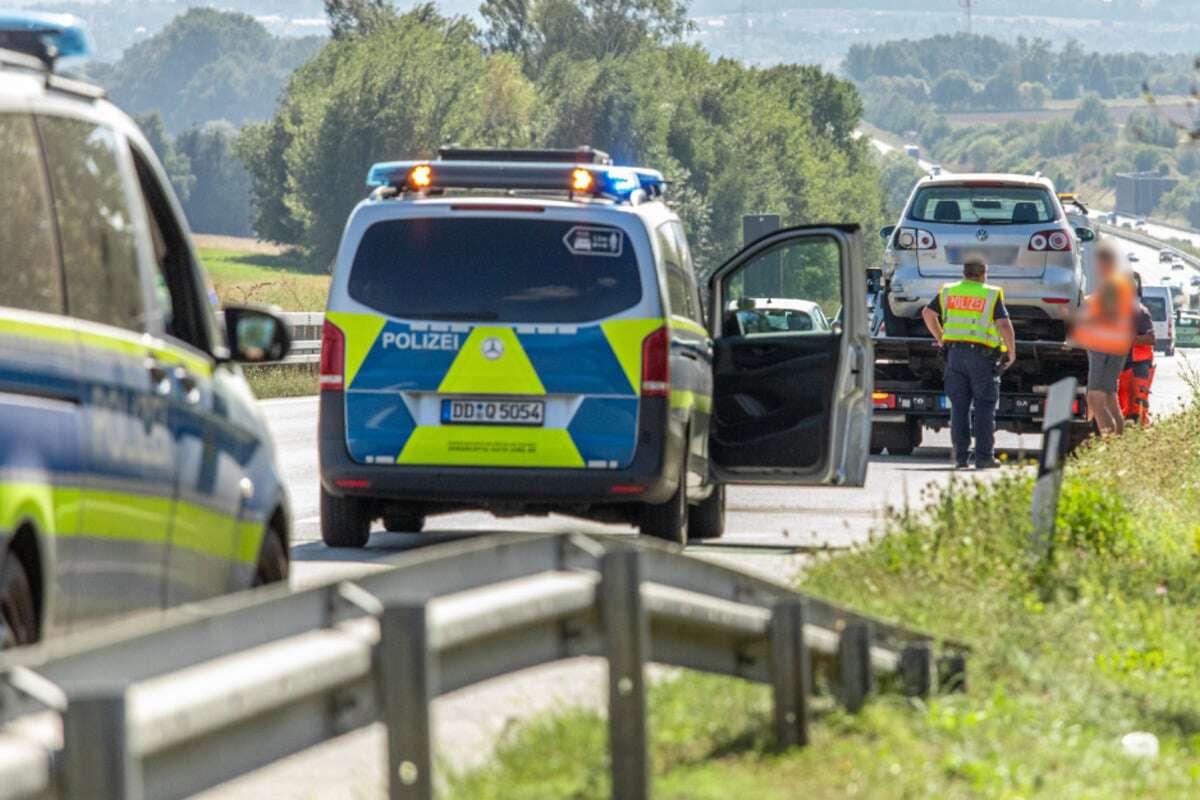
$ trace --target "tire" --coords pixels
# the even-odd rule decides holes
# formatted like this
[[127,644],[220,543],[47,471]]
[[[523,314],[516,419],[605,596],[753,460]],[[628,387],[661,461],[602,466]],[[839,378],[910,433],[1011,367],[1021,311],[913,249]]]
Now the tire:
[[423,528],[425,521],[424,515],[409,507],[399,506],[388,508],[383,517],[383,524],[386,531],[396,533],[419,533]]
[[1165,357],[1172,357],[1175,353],[1175,346],[1169,346],[1164,352]]
[[36,603],[31,585],[22,562],[11,552],[4,557],[3,568],[0,572],[0,650],[33,644],[38,640],[38,619]]
[[639,533],[683,546],[687,545],[688,535],[687,470],[686,446],[688,440],[685,436],[685,452],[681,460],[679,484],[674,494],[665,503],[647,505],[643,507],[639,524]]
[[370,501],[362,498],[333,496],[322,487],[321,492],[321,527],[322,539],[327,546],[338,548],[362,548],[367,544],[370,534],[370,527],[374,517],[370,510]]
[[269,528],[262,544],[258,559],[253,586],[258,587],[287,581],[289,576],[290,564],[287,551],[280,536],[278,531]]
[[692,540],[711,540],[721,538],[725,531],[726,489],[725,484],[716,484],[708,498],[689,509],[687,532],[688,538]]

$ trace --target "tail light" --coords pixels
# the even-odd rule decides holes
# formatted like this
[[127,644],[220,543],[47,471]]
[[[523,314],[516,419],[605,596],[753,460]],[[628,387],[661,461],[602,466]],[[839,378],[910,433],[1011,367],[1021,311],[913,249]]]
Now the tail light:
[[1056,297],[1045,297],[1041,299],[1044,303],[1051,304],[1067,304],[1070,302],[1070,298]]
[[895,395],[890,393],[873,392],[873,407],[879,409],[895,409],[897,403]]
[[344,387],[345,348],[345,340],[343,332],[334,324],[327,320],[323,324],[319,374],[319,383],[321,391],[341,391]]
[[898,250],[933,250],[937,248],[936,240],[931,232],[919,228],[899,228],[895,237],[895,245]]
[[1053,229],[1034,233],[1029,242],[1028,249],[1037,252],[1062,252],[1072,250],[1070,233],[1060,229]]
[[641,393],[643,397],[670,397],[670,333],[668,327],[663,326],[646,336],[642,345],[642,360]]

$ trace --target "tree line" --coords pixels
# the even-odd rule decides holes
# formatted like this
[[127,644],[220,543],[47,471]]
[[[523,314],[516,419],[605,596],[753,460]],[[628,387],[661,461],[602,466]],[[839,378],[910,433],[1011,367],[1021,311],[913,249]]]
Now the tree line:
[[1074,39],[1056,51],[1047,40],[1019,38],[1012,44],[988,36],[962,34],[936,36],[916,41],[906,40],[851,46],[843,63],[844,72],[870,94],[899,94],[912,101],[932,103],[940,111],[986,110],[991,111],[1042,108],[1048,99],[1073,100],[1092,92],[1105,99],[1142,96],[1144,89],[1164,95],[1189,93],[1193,76],[1191,60],[1188,56],[1090,52]]
[[573,147],[586,143],[611,153],[619,164],[645,164],[662,170],[672,183],[667,196],[682,217],[701,268],[711,268],[740,245],[742,214],[766,211],[780,212],[787,223],[853,219],[873,229],[882,217],[875,163],[867,143],[853,136],[862,109],[855,87],[816,68],[790,65],[758,70],[711,57],[702,48],[684,43],[686,8],[675,0],[484,0],[482,28],[463,17],[444,17],[430,4],[400,14],[383,0],[330,0],[333,38],[289,79],[272,120],[246,126],[236,146],[252,178],[253,226],[260,237],[296,245],[321,265],[333,259],[347,214],[365,195],[364,178],[371,163],[382,160],[431,157],[440,145]]

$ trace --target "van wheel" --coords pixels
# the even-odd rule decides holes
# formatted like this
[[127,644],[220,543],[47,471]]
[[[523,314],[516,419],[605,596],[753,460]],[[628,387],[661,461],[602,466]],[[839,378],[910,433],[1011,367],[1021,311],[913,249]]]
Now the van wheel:
[[284,545],[278,532],[272,529],[268,529],[260,550],[253,586],[257,587],[287,581],[289,574],[289,559]]
[[31,585],[21,561],[10,552],[5,558],[3,568],[0,572],[0,650],[32,644],[37,640],[38,624],[36,605]]
[[[676,492],[664,503],[643,506],[639,528],[641,534],[657,538],[683,546],[687,544],[688,534],[687,471],[686,448],[685,453],[681,460],[679,483]],[[685,436],[685,449],[687,440]]]
[[709,497],[689,510],[687,538],[697,540],[708,540],[721,538],[725,531],[726,489],[725,484],[716,484]]
[[400,506],[392,506],[383,515],[383,524],[386,531],[398,533],[419,533],[423,528],[425,521],[425,516],[410,507]]
[[353,497],[339,497],[329,494],[322,486],[321,493],[321,525],[322,539],[327,546],[341,548],[362,548],[367,544],[370,534],[370,527],[373,520],[369,500]]

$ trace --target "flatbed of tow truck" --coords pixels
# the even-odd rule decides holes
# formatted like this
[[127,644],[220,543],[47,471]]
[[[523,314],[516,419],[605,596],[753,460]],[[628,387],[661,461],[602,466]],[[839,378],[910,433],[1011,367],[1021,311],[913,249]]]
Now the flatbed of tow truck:
[[[886,450],[891,454],[908,455],[921,444],[923,431],[927,429],[937,431],[949,425],[950,404],[943,388],[943,364],[938,348],[931,337],[874,337],[875,365],[874,407],[871,452],[877,454]],[[1079,394],[1073,409],[1075,420],[1071,426],[1070,447],[1075,447],[1090,435],[1084,391],[1087,369],[1086,352],[1061,342],[1018,340],[1017,361],[1002,377],[996,420],[998,429],[1018,433],[1040,433],[1046,393],[1050,385],[1065,377],[1075,377],[1079,383]]]

